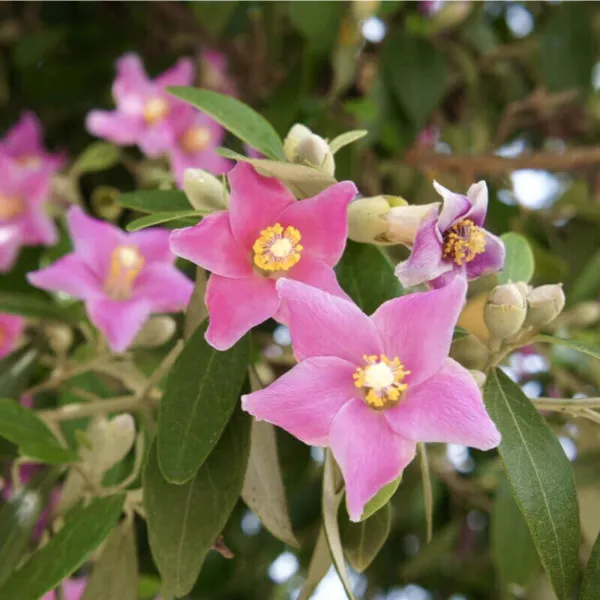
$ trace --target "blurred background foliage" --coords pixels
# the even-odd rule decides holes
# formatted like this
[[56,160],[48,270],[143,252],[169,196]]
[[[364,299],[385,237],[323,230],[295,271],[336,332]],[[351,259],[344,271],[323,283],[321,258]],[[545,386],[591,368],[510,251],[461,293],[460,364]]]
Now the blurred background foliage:
[[[368,137],[337,154],[337,179],[353,179],[366,197],[383,193],[404,196],[411,204],[437,201],[431,182],[435,178],[451,189],[464,190],[474,181],[485,178],[491,191],[487,225],[495,232],[517,231],[528,238],[536,258],[535,285],[564,281],[570,307],[556,327],[599,347],[600,249],[598,231],[600,216],[600,64],[598,60],[600,6],[590,2],[357,2],[3,2],[0,7],[0,127],[5,131],[25,109],[36,111],[44,125],[49,148],[63,148],[73,160],[94,140],[84,130],[85,115],[93,108],[111,105],[110,90],[116,59],[128,50],[140,54],[151,76],[161,72],[183,55],[198,58],[203,50],[214,47],[226,54],[241,98],[269,119],[282,137],[296,121],[329,138],[350,129],[368,128]],[[496,457],[456,446],[430,448],[434,505],[434,540],[426,544],[424,497],[418,463],[411,464],[393,501],[391,536],[365,574],[352,574],[358,597],[381,600],[486,600],[494,598],[553,599],[522,519],[507,491]],[[236,560],[211,552],[191,598],[198,600],[274,600],[295,597],[309,562],[320,524],[320,492],[323,456],[278,430],[278,440],[293,525],[302,549],[291,549],[271,536],[240,500],[223,535]],[[514,354],[506,368],[530,395],[598,395],[600,367],[582,355],[556,349],[540,355],[539,350]],[[600,526],[600,437],[597,424],[558,416],[549,419],[575,466],[582,512],[583,539],[582,560],[586,560]],[[112,161],[100,172],[86,173],[81,180],[83,196],[88,200],[133,189],[136,183],[123,161]],[[481,296],[491,285],[484,280],[472,286],[472,299],[461,324],[477,336],[484,336]],[[155,593],[156,578],[142,523],[138,524],[140,565],[149,598]],[[265,331],[264,345],[273,357],[290,355],[284,330]],[[84,377],[65,386],[60,402],[68,402],[69,388],[76,385],[100,395],[111,393],[104,382]],[[345,597],[332,571],[314,597],[331,600]],[[23,274],[38,258],[29,249],[15,271]],[[20,282],[0,277],[2,291],[19,289]],[[468,361],[475,340],[454,349]],[[281,372],[274,358],[267,377]],[[149,351],[148,370],[156,360]],[[233,139],[226,145],[242,150]]]

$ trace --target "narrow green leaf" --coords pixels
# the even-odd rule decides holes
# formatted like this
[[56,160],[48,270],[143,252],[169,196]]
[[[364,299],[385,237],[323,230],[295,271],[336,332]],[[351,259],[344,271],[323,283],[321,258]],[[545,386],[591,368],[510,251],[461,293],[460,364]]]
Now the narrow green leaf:
[[250,456],[242,493],[242,498],[249,508],[254,511],[268,531],[277,538],[292,546],[299,547],[298,542],[295,537],[289,515],[282,476],[278,456],[275,430],[272,424],[262,421],[253,421],[252,427]]
[[423,492],[426,523],[426,537],[427,543],[431,542],[433,535],[433,511],[434,507],[433,500],[433,494],[430,470],[428,457],[425,443],[419,443],[418,446],[420,460],[421,474],[423,485]]
[[53,303],[51,299],[47,299],[25,293],[0,293],[0,312],[22,315],[23,316],[43,319],[53,321],[65,322],[71,324],[76,323],[82,318],[83,314],[82,310],[75,305],[67,306],[59,306]]
[[297,600],[310,600],[318,585],[328,572],[332,563],[331,556],[325,533],[324,528],[321,528],[314,548],[304,584],[300,594]]
[[92,553],[108,535],[115,525],[121,513],[124,501],[124,495],[120,494],[109,497],[94,499],[87,507],[77,510],[67,519],[63,528],[44,546],[35,552],[18,570],[14,572],[0,589],[0,600],[37,600],[53,589],[64,579],[68,577],[87,561]]
[[92,143],[82,152],[73,165],[71,170],[74,174],[79,175],[85,173],[97,172],[107,170],[119,162],[121,151],[117,146],[103,141],[98,141]]
[[568,599],[578,577],[579,567],[578,555],[580,540],[579,512],[573,474],[570,463],[554,433],[517,384],[501,371],[495,368],[488,376],[484,392],[485,401],[488,412],[502,434],[502,442],[499,449],[513,494],[529,528],[542,563],[552,582],[554,590],[560,600]]
[[598,297],[600,290],[600,249],[589,259],[573,283],[567,295],[567,301],[569,305],[573,305],[585,300],[593,300]]
[[18,445],[20,450],[21,454],[33,459],[52,464],[61,464],[78,460],[77,454],[71,450],[63,448],[48,427],[38,418],[34,412],[22,406],[18,402],[8,399],[0,399],[0,436]]
[[157,449],[160,468],[168,482],[183,484],[191,479],[209,455],[222,434],[235,407],[239,402],[241,388],[246,376],[250,350],[250,339],[247,335],[232,348],[223,352],[217,351],[207,343],[204,336],[208,325],[205,321],[194,333],[187,342],[181,354],[169,373],[160,410],[157,437]]
[[[198,223],[206,213],[194,210],[183,210],[185,211],[161,212],[156,212],[134,220],[128,223],[126,227],[127,231],[135,231],[161,224],[168,223],[180,227],[194,225]],[[176,224],[171,223],[177,220]]]
[[453,334],[452,341],[454,342],[471,335],[467,330],[461,327],[455,327]]
[[597,600],[600,593],[600,533],[596,540],[594,547],[590,556],[583,580],[581,591],[580,600]]
[[221,533],[241,493],[249,453],[250,439],[250,421],[248,416],[239,409],[234,414],[215,448],[191,481],[183,485],[170,484],[164,478],[158,466],[158,457],[155,443],[151,448],[143,479],[144,501],[146,508],[150,545],[154,559],[162,577],[165,593],[180,597],[188,593],[196,581],[205,559],[215,540]]
[[548,335],[539,335],[534,338],[534,342],[542,342],[566,347],[588,355],[600,360],[600,348],[574,340],[561,338]]
[[534,273],[535,266],[533,253],[529,244],[526,239],[522,235],[510,232],[500,236],[505,245],[506,253],[505,262],[503,270],[498,277],[499,283],[516,282],[522,281],[526,283],[530,281]]
[[279,160],[284,160],[283,145],[278,135],[269,122],[247,105],[232,97],[208,90],[189,87],[171,87],[167,90],[176,97],[200,109],[219,123],[234,135],[268,157]]
[[366,130],[353,130],[342,134],[334,138],[329,144],[332,153],[334,154],[347,145],[359,140],[366,136],[369,132]]
[[123,207],[133,209],[140,212],[153,213],[158,212],[162,213],[167,212],[191,211],[192,207],[189,202],[185,193],[179,190],[140,190],[122,194],[117,198],[117,204]]
[[336,269],[338,280],[342,288],[358,305],[366,314],[372,314],[381,304],[402,294],[403,290],[399,281],[395,275],[392,264],[377,246],[369,244],[362,244],[348,240],[344,254]]

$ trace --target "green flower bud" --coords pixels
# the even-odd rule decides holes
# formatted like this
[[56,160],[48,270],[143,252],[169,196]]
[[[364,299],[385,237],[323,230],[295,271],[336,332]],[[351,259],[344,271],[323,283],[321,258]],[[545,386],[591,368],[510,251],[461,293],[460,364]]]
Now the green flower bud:
[[587,301],[579,304],[561,316],[561,324],[584,328],[596,324],[600,319],[600,303],[596,301]]
[[47,337],[49,345],[56,354],[63,354],[69,349],[73,342],[73,333],[70,327],[62,324],[54,323],[49,323],[44,326],[44,331]]
[[333,155],[327,142],[321,137],[315,134],[311,135],[302,139],[297,146],[294,161],[301,164],[307,164],[317,168],[332,176],[335,170],[335,163]]
[[537,327],[545,325],[553,321],[563,310],[565,303],[565,296],[562,288],[562,284],[553,284],[538,287],[533,289],[527,297],[528,309],[527,318],[524,325],[531,327]]
[[295,162],[296,151],[299,143],[304,139],[313,135],[312,130],[301,124],[295,124],[290,130],[284,141],[283,148],[286,159],[290,162]]
[[226,189],[221,180],[210,173],[202,169],[186,169],[184,173],[184,183],[183,188],[191,204],[195,209],[202,210],[212,210],[216,211],[228,208],[228,194]]
[[171,339],[175,332],[176,328],[176,323],[172,317],[164,315],[151,317],[144,325],[136,337],[132,345],[135,348],[155,348],[164,344]]
[[385,237],[388,231],[389,225],[384,216],[391,210],[389,204],[385,196],[377,196],[375,197],[357,199],[350,203],[348,210],[349,227],[348,234],[349,238],[355,241],[363,243],[385,243]]
[[415,234],[423,217],[431,210],[439,205],[439,203],[432,203],[424,205],[415,205],[393,206],[386,216],[389,226],[387,235],[387,239],[392,243],[398,243],[410,246],[414,243]]
[[470,370],[469,372],[475,381],[479,389],[483,389],[485,385],[486,381],[486,375],[484,372],[477,370]]
[[523,325],[527,314],[526,305],[526,301],[522,291],[522,287],[512,283],[507,283],[495,287],[490,294],[484,309],[484,320],[489,331],[492,337],[498,339],[505,339],[517,333]]

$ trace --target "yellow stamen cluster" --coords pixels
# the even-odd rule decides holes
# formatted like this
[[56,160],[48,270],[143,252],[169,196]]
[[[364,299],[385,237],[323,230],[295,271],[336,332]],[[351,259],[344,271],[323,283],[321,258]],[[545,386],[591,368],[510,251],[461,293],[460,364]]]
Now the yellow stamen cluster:
[[166,117],[170,109],[169,103],[165,98],[159,97],[152,97],[144,104],[143,111],[143,116],[145,121],[149,126],[157,123]]
[[0,193],[0,221],[8,221],[17,217],[23,213],[25,209],[25,206],[20,198],[13,196],[8,196]]
[[115,248],[112,253],[109,273],[105,283],[105,292],[112,298],[116,300],[125,300],[131,297],[135,280],[144,265],[144,258],[136,247],[123,245]]
[[212,140],[212,135],[210,130],[205,127],[194,126],[187,129],[180,139],[180,144],[184,151],[191,153],[199,152],[208,148]]
[[444,239],[443,258],[449,257],[458,265],[462,267],[463,263],[472,261],[476,256],[485,251],[486,241],[483,230],[477,226],[469,219],[464,219],[453,225],[444,235]]
[[401,396],[408,386],[403,381],[410,372],[404,366],[397,356],[391,360],[383,354],[378,357],[377,355],[363,356],[364,361],[368,364],[363,368],[358,367],[353,376],[356,388],[364,388],[365,394],[365,401],[372,409],[381,410],[395,405],[401,400]]
[[253,245],[254,257],[254,262],[256,266],[265,271],[287,271],[297,263],[300,259],[303,246],[299,244],[301,237],[301,233],[296,228],[289,226],[284,229],[281,224],[276,223],[272,226],[268,227],[260,232],[260,236]]

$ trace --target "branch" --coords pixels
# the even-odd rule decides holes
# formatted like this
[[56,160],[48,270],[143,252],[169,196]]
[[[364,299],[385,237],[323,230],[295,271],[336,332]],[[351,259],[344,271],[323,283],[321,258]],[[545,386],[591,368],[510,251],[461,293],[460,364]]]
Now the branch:
[[574,399],[554,398],[545,398],[532,398],[531,400],[536,407],[541,410],[547,410],[561,412],[579,410],[596,409],[600,408],[600,398],[596,397]]
[[39,417],[45,420],[52,421],[60,421],[91,417],[102,414],[113,413],[132,412],[147,409],[149,405],[157,408],[159,401],[156,396],[144,399],[137,396],[123,396],[100,401],[77,404],[67,404],[59,408],[39,411],[35,412]]

